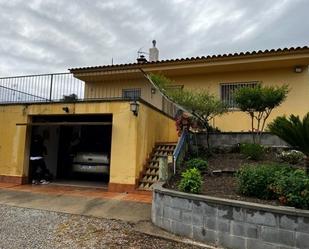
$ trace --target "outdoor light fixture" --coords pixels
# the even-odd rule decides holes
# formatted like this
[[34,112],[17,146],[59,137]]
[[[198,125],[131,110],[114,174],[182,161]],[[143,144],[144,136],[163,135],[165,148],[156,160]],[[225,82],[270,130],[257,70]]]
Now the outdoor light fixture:
[[133,113],[136,117],[137,115],[138,117],[139,105],[136,101],[132,102],[130,104],[130,109]]
[[67,107],[63,107],[62,110],[67,113],[69,113],[69,108]]
[[297,73],[301,73],[302,71],[302,67],[300,66],[295,66],[294,68],[294,72]]
[[156,93],[156,89],[155,88],[151,88],[151,94],[155,94]]

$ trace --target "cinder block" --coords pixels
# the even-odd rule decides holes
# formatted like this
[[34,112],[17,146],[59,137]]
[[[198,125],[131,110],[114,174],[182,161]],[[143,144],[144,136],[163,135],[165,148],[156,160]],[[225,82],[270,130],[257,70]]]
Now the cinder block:
[[160,227],[163,228],[164,227],[163,222],[164,218],[163,220],[163,217],[154,217],[156,218],[151,221],[155,224],[155,225]]
[[253,224],[248,224],[248,222],[245,226],[245,236],[249,238],[258,238],[258,226]]
[[206,229],[217,230],[218,230],[217,223],[218,220],[217,217],[212,217],[210,218],[204,217],[204,226]]
[[171,208],[172,204],[172,200],[173,198],[171,196],[165,195],[164,196],[162,199],[163,204],[164,202],[164,206],[170,206]]
[[192,201],[187,199],[177,197],[173,197],[171,203],[171,207],[174,207],[180,209],[191,210],[192,208]]
[[219,232],[230,233],[230,220],[226,219],[218,219],[217,222],[217,229]]
[[296,243],[295,238],[296,233],[295,231],[279,229],[279,243],[285,245],[285,246],[289,246],[294,247],[295,245],[295,241]]
[[193,239],[204,242],[207,240],[205,239],[206,233],[206,229],[202,227],[194,226],[193,224],[192,229],[193,229],[192,232],[193,232],[192,237]]
[[296,247],[302,249],[308,249],[309,247],[309,235],[308,233],[296,232]]
[[204,208],[202,207],[205,206],[200,203],[202,202],[197,201],[193,201],[192,206],[192,211],[193,215],[203,216],[204,212]]
[[162,218],[161,225],[162,223],[162,228],[167,229],[165,230],[171,231],[171,220],[166,218]]
[[233,218],[233,207],[229,206],[219,206],[218,209],[218,215],[217,213],[218,218],[222,218],[232,220]]
[[235,236],[231,235],[228,233],[219,233],[218,236],[219,240],[219,244],[224,247],[232,249],[244,249],[246,244],[246,239],[243,237]]
[[247,224],[239,222],[231,221],[231,234],[237,236],[246,236],[245,232],[247,231],[245,229],[246,225]]
[[200,226],[202,227],[204,223],[203,220],[203,216],[201,215],[192,214],[192,224],[196,226]]
[[246,213],[246,222],[250,223],[263,225],[268,226],[276,227],[278,225],[277,222],[277,218],[274,214],[262,211],[257,211],[247,210]]
[[182,211],[181,212],[181,222],[185,223],[186,224],[192,224],[192,212]]
[[218,236],[218,232],[213,230],[207,229],[205,229],[205,241],[208,242],[216,244],[218,244],[219,239]]
[[165,206],[167,207],[164,207],[163,213],[163,217],[169,219],[179,221],[181,220],[181,214],[180,210],[175,208],[169,207]]
[[250,249],[278,249],[278,245],[277,244],[273,244],[261,241],[262,240],[254,239],[247,239],[247,247],[245,248]]
[[204,215],[208,217],[212,217],[217,216],[218,210],[219,209],[215,206],[210,205],[206,203],[203,203],[202,206],[204,211]]
[[297,231],[302,232],[309,234],[309,218],[307,217],[299,217],[298,220],[298,227],[296,229]]
[[294,246],[295,240],[295,232],[293,231],[286,230],[275,228],[267,227],[263,226],[262,228],[261,226],[261,239],[264,241],[272,243],[276,243],[281,244],[287,246]]
[[245,221],[245,213],[244,209],[238,207],[234,207],[233,210],[232,220],[237,221]]
[[279,227],[284,229],[291,230],[296,230],[297,226],[298,226],[297,221],[298,220],[297,217],[294,216],[282,215],[279,218]]
[[178,235],[185,236],[192,238],[193,234],[193,230],[192,225],[188,224],[186,224],[176,221],[171,221],[171,231],[176,234]]

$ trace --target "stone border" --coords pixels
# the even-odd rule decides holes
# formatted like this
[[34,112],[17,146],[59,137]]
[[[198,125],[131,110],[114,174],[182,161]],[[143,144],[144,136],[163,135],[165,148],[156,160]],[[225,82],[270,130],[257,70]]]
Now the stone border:
[[260,248],[267,249],[309,249],[309,210],[302,210],[291,207],[266,205],[234,200],[185,193],[167,189],[163,187],[164,183],[160,182],[154,186],[152,208],[152,222],[156,225],[170,232],[204,242],[235,249],[256,249]]

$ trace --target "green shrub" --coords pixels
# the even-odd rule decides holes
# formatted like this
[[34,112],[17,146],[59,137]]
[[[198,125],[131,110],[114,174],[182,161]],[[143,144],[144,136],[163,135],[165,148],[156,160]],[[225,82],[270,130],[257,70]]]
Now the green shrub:
[[303,170],[297,169],[298,170],[288,171],[283,173],[278,171],[275,175],[274,183],[270,185],[272,190],[278,197],[279,201],[283,204],[292,206],[300,208],[304,208],[309,209],[309,178]]
[[277,176],[277,172],[282,172],[290,170],[290,168],[279,164],[266,164],[264,165],[257,165],[259,166],[247,165],[243,166],[236,174],[238,186],[238,191],[243,195],[255,197],[263,199],[271,199],[277,197],[273,191],[269,186],[274,183],[275,177]]
[[201,192],[202,182],[202,177],[200,171],[196,168],[190,168],[192,169],[187,169],[186,171],[182,173],[182,178],[178,187],[181,191],[193,193],[199,193]]
[[196,168],[201,171],[206,171],[208,169],[208,165],[207,161],[201,158],[195,158],[188,160],[185,164],[188,169],[195,168]]
[[240,152],[250,159],[255,160],[259,160],[264,156],[265,152],[265,150],[263,146],[259,144],[244,143],[246,144],[240,144]]
[[279,159],[287,163],[293,164],[297,164],[301,162],[304,159],[305,155],[301,152],[296,150],[293,150],[289,151],[284,151],[279,154]]

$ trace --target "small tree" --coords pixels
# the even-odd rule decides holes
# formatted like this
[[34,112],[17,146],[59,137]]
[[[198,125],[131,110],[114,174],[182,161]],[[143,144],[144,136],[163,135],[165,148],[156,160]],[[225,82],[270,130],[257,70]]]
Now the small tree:
[[271,132],[279,137],[285,141],[290,145],[295,147],[306,155],[306,172],[309,176],[309,113],[307,113],[302,120],[297,116],[292,115],[288,118],[285,116],[278,117],[269,124],[268,127]]
[[289,90],[287,85],[272,87],[274,86],[263,86],[259,85],[255,87],[245,87],[237,89],[234,93],[235,102],[241,111],[248,113],[251,119],[251,128],[253,143],[260,143],[262,134],[264,130],[266,122],[270,115],[273,109],[279,106],[286,98]]
[[[209,134],[209,131],[211,127],[209,123],[214,117],[222,114],[227,111],[225,104],[218,99],[213,95],[204,90],[195,91],[191,90],[183,89],[176,89],[172,87],[173,83],[171,80],[162,75],[158,74],[151,74],[150,77],[152,81],[167,97],[193,115],[201,124],[206,131],[208,138]],[[209,139],[207,138],[208,147],[209,147]]]

